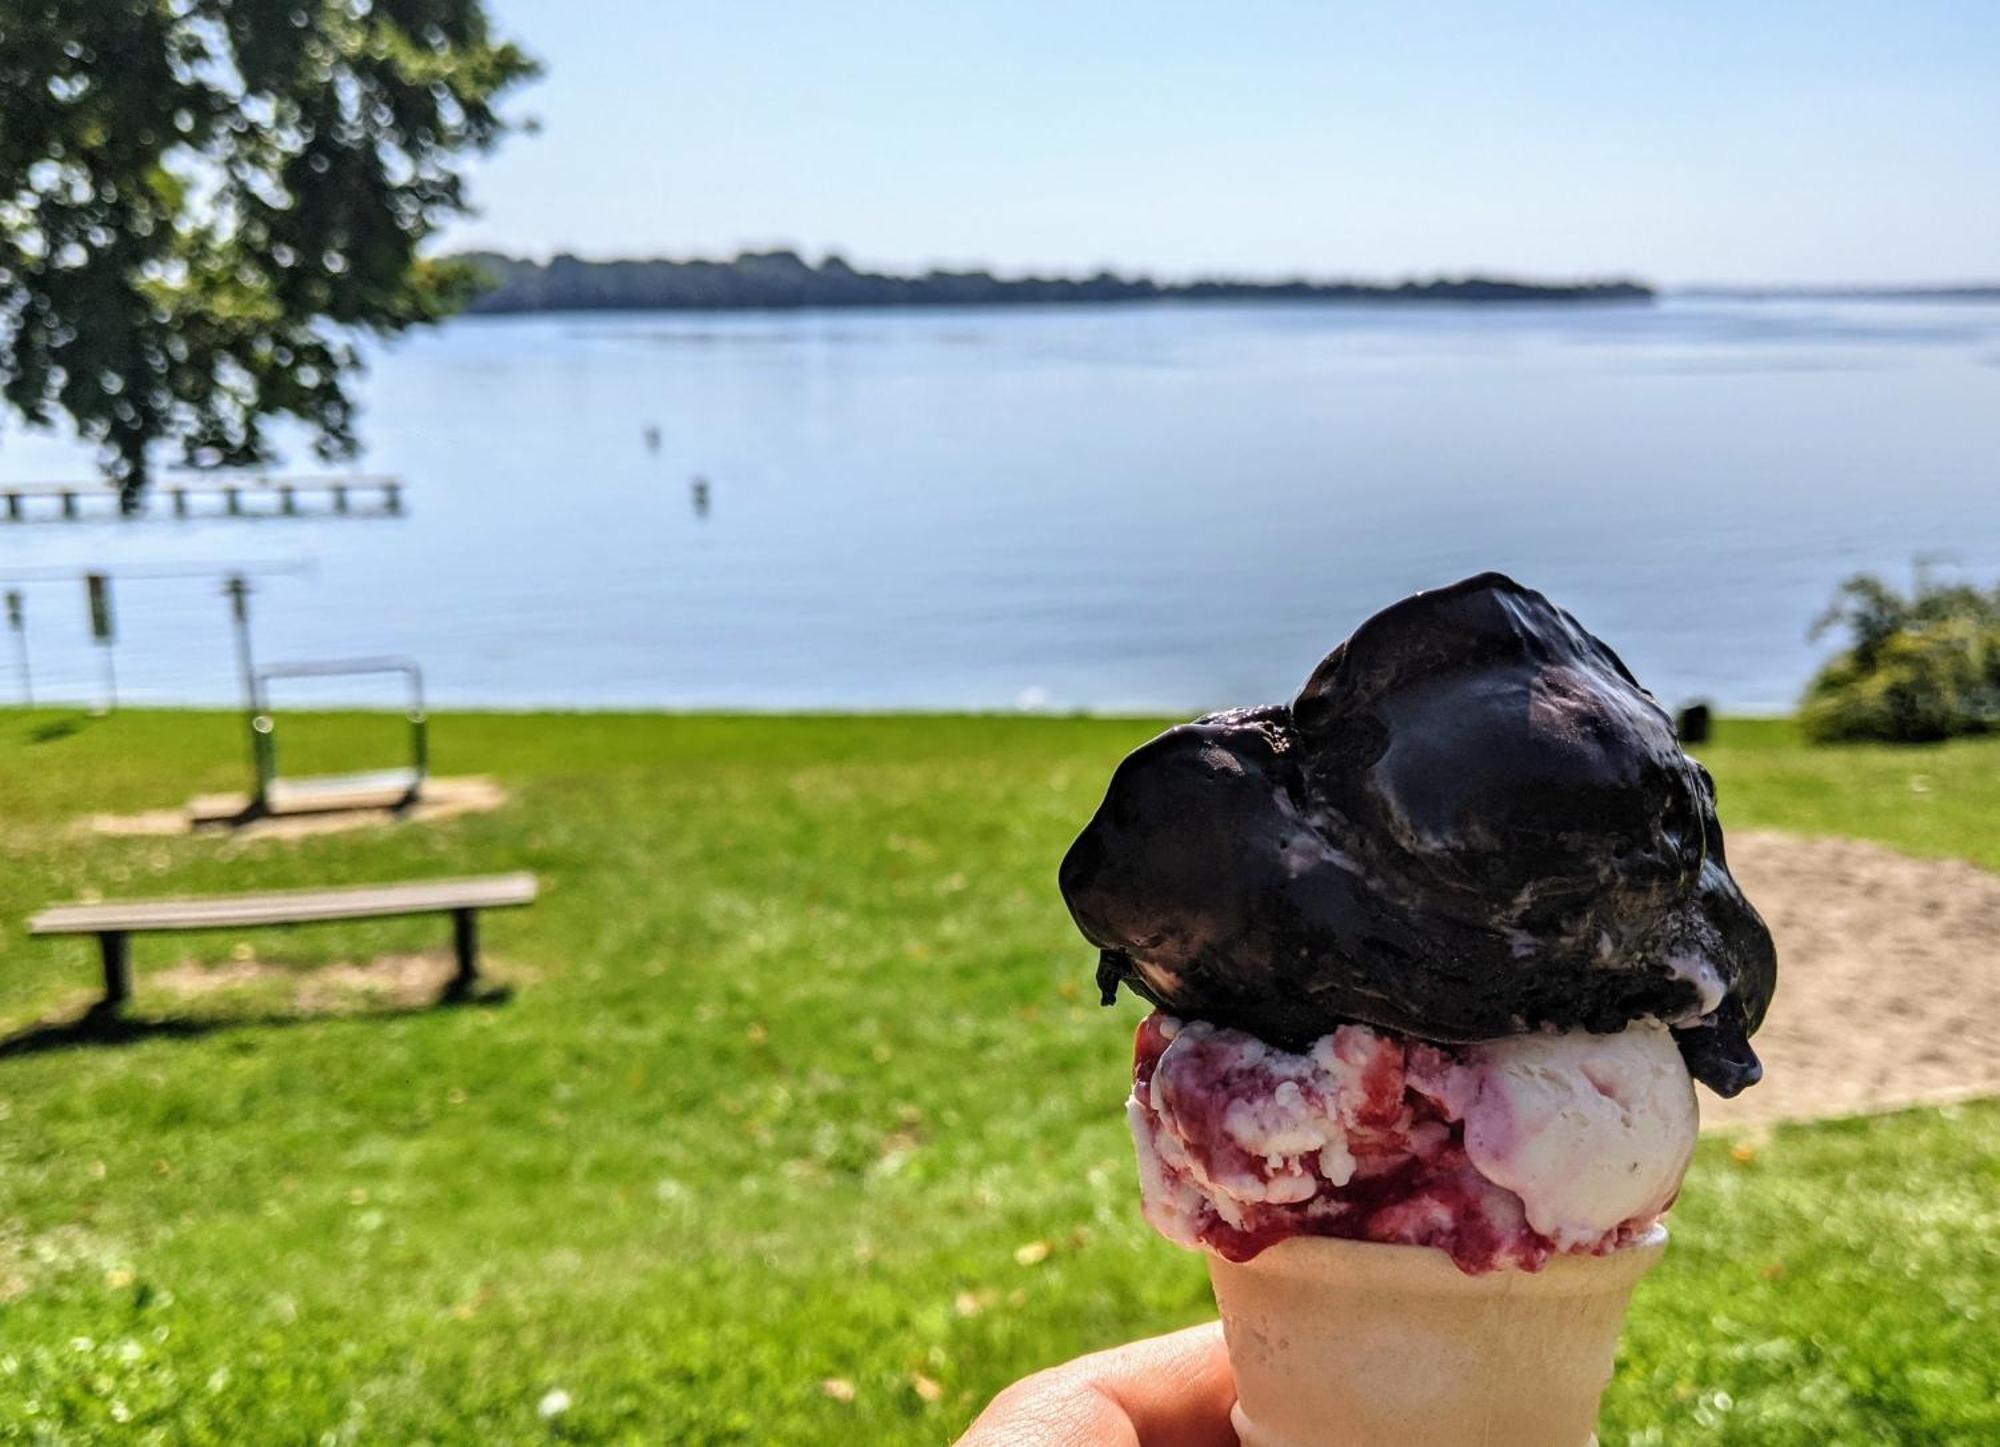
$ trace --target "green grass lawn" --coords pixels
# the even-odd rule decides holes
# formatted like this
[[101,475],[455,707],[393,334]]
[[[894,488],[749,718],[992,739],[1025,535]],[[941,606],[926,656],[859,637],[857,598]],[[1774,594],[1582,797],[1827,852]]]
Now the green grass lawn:
[[[88,941],[29,942],[20,922],[49,900],[533,868],[546,882],[540,905],[487,921],[489,958],[519,988],[507,1003],[461,1009],[301,1011],[288,976],[192,999],[146,978],[190,958],[223,966],[238,947],[295,970],[441,945],[440,920],[139,940],[136,1039],[0,1055],[0,1439],[197,1442],[943,1442],[1010,1378],[1073,1353],[1194,1321],[1211,1312],[1202,1265],[1143,1227],[1121,1109],[1135,1006],[1101,1012],[1052,878],[1118,756],[1154,726],[1121,720],[449,716],[434,729],[440,770],[496,774],[515,796],[501,812],[446,823],[282,841],[96,837],[72,827],[80,814],[173,806],[195,791],[241,786],[239,725],[225,715],[129,713],[71,728],[50,714],[0,721],[0,1032],[14,1036],[85,1001],[96,969]],[[1981,1105],[1777,1131],[1752,1150],[1705,1142],[1674,1219],[1676,1246],[1637,1297],[1605,1444],[2000,1441],[2000,1111]],[[1920,750],[1804,750],[1784,724],[1727,724],[1704,756],[1718,776],[1725,822],[1864,836],[2000,868],[2000,741]],[[380,718],[318,719],[290,749],[302,769],[385,739]]]

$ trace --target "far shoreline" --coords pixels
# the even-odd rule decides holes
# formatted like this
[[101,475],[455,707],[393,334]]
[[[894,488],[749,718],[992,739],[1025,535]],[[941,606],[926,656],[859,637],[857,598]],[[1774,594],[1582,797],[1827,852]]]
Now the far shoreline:
[[742,254],[728,261],[649,259],[590,261],[563,253],[545,262],[477,251],[446,258],[483,277],[488,287],[467,306],[468,314],[616,311],[706,312],[1020,307],[1151,302],[1268,302],[1389,304],[1652,303],[1659,293],[1648,283],[1622,277],[1553,282],[1474,274],[1385,283],[1298,277],[1268,281],[1219,276],[1172,283],[1102,271],[1087,277],[997,277],[985,270],[880,273],[857,270],[835,255],[813,265],[791,250]]
[[938,315],[1035,315],[1095,311],[1136,311],[1148,308],[1216,311],[1234,307],[1252,311],[1288,307],[1319,310],[1446,311],[1528,311],[1539,307],[1562,311],[1612,309],[1650,310],[1683,294],[1658,290],[1639,297],[1566,298],[1527,296],[1501,299],[1361,297],[1202,297],[1162,296],[1145,298],[1014,301],[974,301],[760,304],[717,306],[679,306],[623,304],[505,307],[470,306],[444,320],[444,326],[465,321],[622,315],[680,318],[727,317],[870,317]]

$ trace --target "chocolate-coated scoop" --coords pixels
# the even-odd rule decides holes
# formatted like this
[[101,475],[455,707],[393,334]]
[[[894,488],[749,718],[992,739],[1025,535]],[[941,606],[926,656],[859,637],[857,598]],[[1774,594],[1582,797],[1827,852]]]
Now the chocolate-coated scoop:
[[1437,1042],[1475,1041],[1551,1027],[1611,1032],[1642,1016],[1669,1022],[1693,1075],[1730,1096],[1762,1075],[1748,1038],[1761,1022],[1776,982],[1771,935],[1727,871],[1710,775],[1679,748],[1670,719],[1613,652],[1540,594],[1493,572],[1405,599],[1368,620],[1324,660],[1291,704],[1213,714],[1154,738],[1119,765],[1102,806],[1063,860],[1059,883],[1079,928],[1102,951],[1098,979],[1108,1003],[1121,981],[1170,1013],[1242,1029],[1294,1050],[1343,1023],[1364,1023]]

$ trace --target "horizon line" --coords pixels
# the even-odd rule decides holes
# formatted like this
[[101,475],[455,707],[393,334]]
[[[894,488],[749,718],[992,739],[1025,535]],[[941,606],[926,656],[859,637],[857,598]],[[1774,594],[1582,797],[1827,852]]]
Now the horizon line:
[[1833,295],[1837,294],[1960,293],[2000,291],[2000,277],[1936,277],[1904,280],[1852,279],[1833,281],[1692,279],[1655,281],[1633,269],[1557,272],[1480,266],[1405,270],[1400,272],[1321,272],[1302,267],[1286,270],[1259,268],[1243,270],[1150,269],[1100,262],[1048,269],[934,258],[919,262],[858,261],[840,246],[810,248],[791,243],[745,243],[729,254],[611,251],[598,248],[516,248],[494,244],[462,245],[442,251],[441,256],[492,255],[545,267],[562,258],[593,265],[665,263],[681,265],[723,264],[748,258],[791,255],[817,271],[835,260],[859,272],[890,276],[920,276],[931,273],[983,274],[998,280],[1085,278],[1106,276],[1171,285],[1223,281],[1270,285],[1300,282],[1389,286],[1436,280],[1508,280],[1544,284],[1638,283],[1664,293]]

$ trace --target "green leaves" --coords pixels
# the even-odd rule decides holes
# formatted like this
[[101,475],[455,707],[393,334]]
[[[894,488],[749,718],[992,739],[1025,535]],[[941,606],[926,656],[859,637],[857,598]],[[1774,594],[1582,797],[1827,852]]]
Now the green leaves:
[[1813,679],[1801,704],[1800,722],[1815,741],[1925,742],[2000,729],[2000,587],[1988,595],[1969,585],[1938,585],[1920,564],[1914,591],[1907,597],[1872,575],[1855,576],[1843,584],[1832,607],[1814,624],[1814,637],[1838,625],[1847,627],[1852,643]]
[[284,416],[307,425],[323,458],[350,454],[356,446],[345,379],[357,365],[351,333],[391,334],[442,318],[472,295],[469,269],[427,262],[417,253],[438,227],[467,210],[458,165],[507,133],[495,102],[536,68],[518,47],[492,39],[480,0],[24,0],[0,10],[0,183],[0,394],[31,425],[65,414],[100,450],[106,474],[136,503],[158,442],[175,438],[194,464],[249,464],[267,459],[266,421]]

